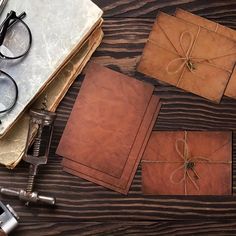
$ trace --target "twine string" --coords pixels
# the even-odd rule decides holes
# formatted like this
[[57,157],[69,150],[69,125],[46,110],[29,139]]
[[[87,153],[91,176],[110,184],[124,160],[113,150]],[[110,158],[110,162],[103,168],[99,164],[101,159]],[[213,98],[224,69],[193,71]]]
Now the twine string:
[[[196,181],[196,180],[200,179],[200,177],[195,169],[196,162],[198,161],[209,162],[210,160],[209,158],[202,156],[191,156],[189,151],[189,147],[187,143],[187,133],[185,130],[184,135],[184,139],[177,139],[175,143],[175,149],[177,153],[183,160],[181,166],[177,168],[171,173],[170,178],[171,183],[176,184],[184,183],[184,191],[186,196],[187,194],[187,179],[188,177],[191,183],[192,183],[196,190],[200,189]],[[183,177],[178,180],[175,179],[177,179],[176,174],[183,169],[184,173],[183,172]],[[180,149],[179,145],[181,142],[184,146],[184,149],[182,153]],[[194,179],[189,172],[192,171],[194,175]]]
[[[199,29],[197,35],[194,40],[194,37],[192,33],[188,31],[183,31],[185,32],[181,33],[179,43],[180,41],[180,46],[182,51],[183,57],[180,53],[179,55],[180,56],[170,61],[167,65],[166,70],[168,74],[176,74],[180,71],[186,66],[188,69],[191,72],[196,69],[196,66],[194,60],[202,60],[202,58],[194,58],[190,56],[192,51],[192,49],[194,46],[197,38],[199,34],[200,30]],[[190,40],[187,48],[185,50],[184,43],[184,38],[186,38],[187,36]],[[174,69],[171,69],[171,65],[173,68],[175,64],[179,61],[183,62],[182,63]]]
[[219,24],[217,22],[216,25],[214,32],[218,32],[217,31],[219,27]]

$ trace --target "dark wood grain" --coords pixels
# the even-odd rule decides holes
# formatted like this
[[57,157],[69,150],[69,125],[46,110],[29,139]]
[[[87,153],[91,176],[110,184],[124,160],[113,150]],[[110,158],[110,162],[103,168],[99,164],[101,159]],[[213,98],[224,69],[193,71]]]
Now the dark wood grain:
[[142,222],[137,225],[133,223],[129,224],[119,223],[104,223],[98,222],[78,224],[74,223],[68,223],[64,222],[58,223],[39,223],[29,224],[25,223],[21,225],[21,226],[13,235],[20,236],[24,236],[26,231],[32,236],[56,235],[85,236],[95,235],[102,236],[122,236],[126,235],[133,236],[140,235],[151,236],[172,235],[178,236],[191,235],[195,236],[204,235],[223,235],[221,236],[230,235],[236,235],[236,223],[232,221],[219,221],[221,222],[213,221],[204,222],[198,221],[193,221],[181,222],[173,221],[170,222],[162,221],[156,223],[152,222]]
[[172,14],[177,7],[182,8],[197,14],[208,18],[217,19],[221,22],[225,22],[234,23],[231,21],[235,21],[236,1],[234,0],[186,0],[142,0],[128,0],[114,1],[98,0],[94,0],[95,3],[100,6],[104,10],[104,14],[105,18],[109,17],[114,18],[128,18],[132,17],[147,18],[155,18],[159,10]]
[[[131,235],[236,235],[236,196],[220,197],[162,196],[142,196],[141,191],[141,168],[138,169],[128,196],[122,195],[63,172],[60,163],[62,159],[54,154],[84,76],[80,76],[70,89],[57,110],[58,116],[56,121],[49,161],[48,165],[40,169],[38,180],[36,184],[37,190],[41,193],[57,196],[57,206],[53,208],[35,206],[30,208],[13,198],[1,198],[5,202],[9,202],[20,215],[20,226],[13,235]],[[224,97],[220,105],[212,103],[204,99],[162,83],[157,82],[141,74],[136,72],[136,66],[158,10],[173,13],[176,7],[183,8],[236,29],[236,0],[216,1],[194,0],[156,0],[122,0],[118,1],[94,0],[105,12],[104,30],[105,36],[101,45],[93,56],[92,60],[124,73],[146,81],[155,84],[155,92],[162,98],[163,106],[154,128],[156,130],[230,130],[234,131],[233,159],[236,163],[236,100]],[[2,186],[21,188],[25,187],[28,169],[26,164],[22,163],[13,171],[1,168],[0,182]],[[233,164],[233,193],[236,194],[236,165]]]

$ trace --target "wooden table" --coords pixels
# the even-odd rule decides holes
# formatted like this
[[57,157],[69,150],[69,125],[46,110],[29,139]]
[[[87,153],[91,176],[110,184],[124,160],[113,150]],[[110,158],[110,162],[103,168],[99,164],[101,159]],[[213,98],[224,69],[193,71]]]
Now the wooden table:
[[[62,159],[54,154],[81,84],[80,76],[73,85],[59,106],[52,146],[48,165],[40,169],[37,186],[37,190],[43,194],[49,193],[57,197],[57,205],[56,209],[50,208],[34,207],[28,208],[15,198],[2,198],[5,202],[9,202],[20,215],[20,226],[12,235],[20,236],[69,235],[181,235],[236,235],[236,197],[202,197],[174,196],[163,197],[157,196],[151,197],[143,196],[141,192],[141,171],[139,167],[127,197],[63,172],[60,163]],[[116,70],[140,79],[144,79],[155,84],[155,91],[162,99],[163,105],[155,126],[154,130],[236,130],[236,100],[224,97],[220,106],[206,100],[176,88],[158,83],[136,72],[136,66],[153,23],[159,10],[172,14],[177,6],[225,25],[236,29],[236,0],[154,0],[94,0],[104,11],[104,30],[105,36],[101,45],[93,56],[93,60]],[[3,186],[21,188],[25,187],[28,170],[28,166],[22,163],[13,172],[1,167],[0,184]],[[233,192],[236,193],[236,169],[234,164],[233,169]],[[236,160],[236,132],[234,138],[234,160]]]

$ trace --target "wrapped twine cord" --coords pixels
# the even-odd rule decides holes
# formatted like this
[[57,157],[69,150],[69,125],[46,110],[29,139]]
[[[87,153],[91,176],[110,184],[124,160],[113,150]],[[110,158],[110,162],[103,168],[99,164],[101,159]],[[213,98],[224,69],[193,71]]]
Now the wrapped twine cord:
[[217,32],[219,27],[219,24],[217,22],[216,25],[214,32]]
[[[172,184],[179,184],[184,183],[184,194],[186,195],[188,194],[187,187],[187,179],[189,179],[191,184],[192,183],[196,190],[200,191],[200,188],[196,181],[200,179],[200,177],[195,168],[198,163],[219,164],[230,164],[233,162],[229,161],[213,161],[209,158],[202,156],[191,156],[189,151],[189,147],[187,141],[187,131],[184,131],[184,139],[177,139],[175,143],[175,149],[177,153],[183,160],[181,161],[162,161],[142,160],[143,163],[180,163],[181,165],[173,171],[170,175],[169,179]],[[178,180],[176,180],[176,175],[178,171],[182,171],[183,169],[183,177]],[[183,152],[180,151],[179,144],[181,143],[184,145]],[[194,175],[194,179],[190,174],[192,171]]]

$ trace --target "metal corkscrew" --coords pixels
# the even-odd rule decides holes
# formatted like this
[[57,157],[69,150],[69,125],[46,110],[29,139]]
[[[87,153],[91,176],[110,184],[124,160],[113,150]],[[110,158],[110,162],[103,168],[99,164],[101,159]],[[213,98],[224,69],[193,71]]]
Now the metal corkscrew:
[[[21,190],[17,191],[9,189],[3,188],[0,190],[2,194],[13,196],[18,196],[22,200],[26,201],[26,205],[29,205],[30,202],[35,202],[33,203],[39,202],[47,204],[54,205],[56,201],[54,197],[44,196],[38,195],[38,193],[33,191],[34,186],[35,178],[37,174],[39,165],[42,165],[47,163],[51,141],[54,121],[56,117],[55,113],[44,110],[30,110],[30,121],[27,141],[27,145],[25,151],[23,159],[25,162],[30,163],[29,172],[28,182],[25,190]],[[35,131],[37,132],[34,141],[31,146],[31,138]]]

